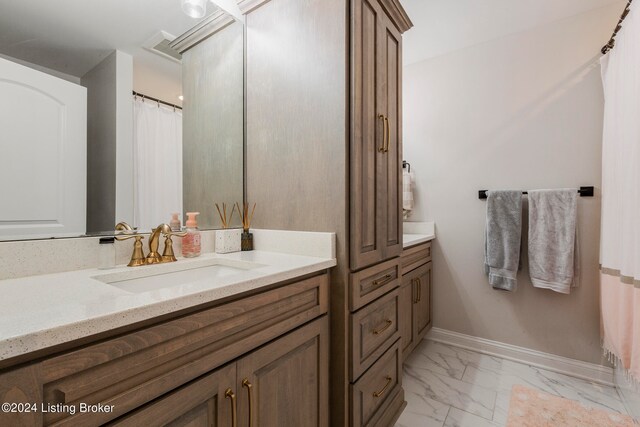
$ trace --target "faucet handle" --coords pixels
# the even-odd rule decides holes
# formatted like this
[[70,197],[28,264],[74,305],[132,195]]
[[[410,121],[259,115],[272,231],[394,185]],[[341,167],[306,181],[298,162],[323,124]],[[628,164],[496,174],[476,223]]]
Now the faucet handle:
[[175,232],[171,231],[169,232],[163,233],[165,237],[165,245],[164,250],[162,256],[162,262],[173,262],[177,261],[175,254],[173,250],[173,244],[172,237],[175,236],[182,237],[186,236],[187,232]]
[[119,231],[123,233],[124,234],[129,234],[136,233],[138,229],[133,227],[128,224],[129,223],[122,221],[124,222],[119,222],[115,227],[115,231]]
[[128,234],[124,235],[116,235],[115,239],[119,241],[127,240],[135,237],[135,241],[132,255],[130,261],[128,265],[130,267],[141,266],[146,264],[146,259],[144,255],[143,248],[142,240],[144,237],[143,235],[133,234]]

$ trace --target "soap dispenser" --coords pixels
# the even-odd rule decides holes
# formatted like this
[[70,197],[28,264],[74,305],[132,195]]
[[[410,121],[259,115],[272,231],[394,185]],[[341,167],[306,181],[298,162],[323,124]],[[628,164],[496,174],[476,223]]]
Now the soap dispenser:
[[187,258],[196,257],[201,254],[201,237],[200,232],[197,227],[197,221],[196,217],[200,212],[188,212],[185,230],[187,234],[182,238],[182,255]]
[[171,214],[172,218],[169,224],[172,232],[180,232],[181,230],[181,222],[179,218],[179,213],[173,213]]

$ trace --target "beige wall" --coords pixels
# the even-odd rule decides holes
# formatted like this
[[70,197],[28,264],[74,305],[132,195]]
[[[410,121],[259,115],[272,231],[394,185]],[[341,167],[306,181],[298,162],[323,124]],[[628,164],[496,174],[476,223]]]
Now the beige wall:
[[[404,74],[404,156],[411,164],[417,180],[416,207],[412,220],[435,220],[438,236],[434,249],[434,326],[445,329],[595,363],[603,363],[599,344],[598,267],[600,207],[601,145],[603,98],[599,72],[599,49],[606,42],[619,15],[622,3],[615,3],[606,7],[452,52],[405,67]],[[477,199],[479,189],[514,189],[576,187],[581,185],[596,185],[597,197],[579,201],[579,225],[583,275],[581,287],[568,296],[533,288],[528,278],[526,263],[518,278],[520,287],[514,294],[491,290],[483,271],[485,203]]]
[[[243,202],[243,138],[244,126],[243,25],[235,22],[183,53],[183,88],[185,97],[183,115],[183,190],[184,212],[199,211],[198,223],[200,228],[221,228],[221,221],[214,204],[227,203],[227,216],[231,215],[232,205]],[[232,219],[231,226],[238,227],[241,223],[237,212]]]

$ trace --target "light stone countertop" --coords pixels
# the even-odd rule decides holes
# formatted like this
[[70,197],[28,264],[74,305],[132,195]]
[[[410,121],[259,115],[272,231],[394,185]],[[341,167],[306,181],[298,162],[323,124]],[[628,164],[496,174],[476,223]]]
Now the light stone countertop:
[[[122,266],[109,270],[90,269],[4,280],[0,280],[0,361],[56,345],[75,340],[138,322],[260,288],[272,284],[330,268],[336,265],[336,259],[306,256],[257,250],[227,254],[208,253],[194,259],[180,259],[175,263],[131,268]],[[209,278],[145,292],[134,293],[100,281],[93,277],[104,275],[123,281],[153,271],[154,275],[168,273],[190,267],[196,268],[217,262],[232,267],[251,266],[227,276]]]
[[403,248],[407,248],[418,244],[427,242],[435,239],[435,234],[403,234]]
[[433,240],[436,238],[435,227],[435,222],[403,222],[403,248],[407,248],[415,245]]

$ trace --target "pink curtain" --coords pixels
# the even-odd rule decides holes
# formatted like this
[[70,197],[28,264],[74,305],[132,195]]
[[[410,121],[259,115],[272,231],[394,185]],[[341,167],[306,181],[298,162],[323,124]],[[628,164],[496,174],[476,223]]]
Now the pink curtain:
[[603,83],[605,96],[605,110],[603,140],[602,217],[601,252],[601,325],[604,350],[623,368],[636,383],[640,382],[640,1],[631,4],[631,9],[616,40],[615,48],[601,59]]

